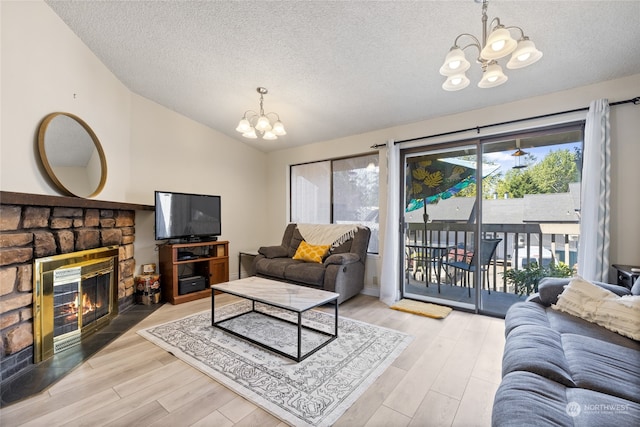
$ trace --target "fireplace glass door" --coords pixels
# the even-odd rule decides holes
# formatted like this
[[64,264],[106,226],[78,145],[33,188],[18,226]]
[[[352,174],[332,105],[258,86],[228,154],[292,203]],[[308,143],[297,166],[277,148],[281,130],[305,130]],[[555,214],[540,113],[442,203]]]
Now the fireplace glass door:
[[38,259],[34,265],[36,274],[34,309],[34,360],[38,362],[50,357],[54,354],[80,343],[83,338],[107,325],[118,314],[117,299],[117,289],[118,247],[113,246]]
[[[54,319],[54,339],[56,352],[76,343],[80,338],[72,338],[84,328],[89,326],[109,313],[109,300],[111,281],[111,273],[109,269],[98,272],[91,272],[83,274],[83,266],[70,265],[54,271],[54,290],[53,297]],[[102,260],[98,260],[87,266],[91,270],[104,267],[110,267],[112,263]]]
[[109,284],[110,286],[109,274],[97,275],[87,279],[83,279],[82,284],[82,302],[81,306],[82,324],[84,326],[97,321],[109,312]]
[[54,295],[53,299],[54,309],[54,337],[59,337],[69,333],[73,333],[79,330],[79,319],[77,305],[80,281],[78,280],[70,283],[54,283]]

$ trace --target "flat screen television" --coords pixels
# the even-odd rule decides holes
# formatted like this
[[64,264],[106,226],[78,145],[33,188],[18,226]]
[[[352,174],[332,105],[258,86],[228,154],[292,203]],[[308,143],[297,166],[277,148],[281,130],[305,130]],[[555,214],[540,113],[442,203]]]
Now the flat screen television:
[[186,241],[216,240],[217,236],[221,235],[221,197],[213,195],[193,194],[162,191],[155,191],[155,240],[176,239]]

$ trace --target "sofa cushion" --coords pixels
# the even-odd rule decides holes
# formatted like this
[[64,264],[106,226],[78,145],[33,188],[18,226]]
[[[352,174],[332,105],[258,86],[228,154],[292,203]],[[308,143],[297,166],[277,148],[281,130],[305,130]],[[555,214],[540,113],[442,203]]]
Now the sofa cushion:
[[360,257],[356,254],[352,253],[342,253],[340,254],[332,254],[327,257],[324,262],[325,266],[332,264],[341,265],[345,265],[353,263],[360,261]]
[[635,350],[599,340],[590,337],[571,334],[562,334],[562,343],[565,359],[571,373],[573,381],[577,387],[601,392],[640,403],[640,365],[640,350]]
[[640,348],[640,343],[595,324],[565,313],[548,308],[546,311],[549,325],[553,329],[561,333],[571,333],[579,335],[587,336],[604,341],[609,342],[626,347],[636,349]]
[[549,328],[531,325],[522,325],[511,332],[505,344],[502,366],[502,375],[517,371],[528,371],[553,380],[566,386],[572,387],[576,386],[571,373],[570,367],[565,357],[561,334]]
[[549,277],[541,280],[538,287],[539,298],[544,305],[550,305],[556,303],[559,295],[564,291],[564,288],[569,284],[569,279],[565,278],[553,278]]
[[289,265],[296,264],[304,264],[304,262],[291,259],[292,258],[275,258],[273,259],[263,258],[256,261],[255,266],[256,274],[259,274],[282,279],[284,278],[285,270]]
[[531,372],[569,387],[576,387],[590,389],[640,403],[640,396],[637,392],[640,388],[640,378],[637,374],[640,370],[640,344],[635,348],[627,347],[588,336],[568,333],[561,333],[548,327],[528,324],[514,327],[506,340],[502,366],[504,376],[512,372],[521,371]]
[[328,253],[331,245],[312,245],[304,241],[302,241],[298,247],[292,259],[301,260],[307,262],[322,263],[324,258]]
[[323,264],[302,262],[298,261],[298,262],[287,265],[284,271],[284,275],[283,276],[286,280],[315,286],[322,287],[324,283],[325,268]]
[[512,305],[509,309],[505,317],[505,336],[509,335],[513,329],[520,326],[527,325],[533,325],[550,327],[550,324],[545,307],[536,303],[526,302],[520,302]]
[[626,426],[640,426],[640,404],[614,396],[582,388],[569,388],[566,390],[567,402],[567,412],[571,413],[574,421],[573,425],[579,427]]
[[268,258],[272,259],[273,258],[288,257],[288,248],[281,246],[270,246],[268,247],[260,247],[258,252]]
[[503,379],[495,395],[492,417],[492,426],[499,427],[544,426],[566,426],[599,427],[607,425],[625,426],[640,425],[640,405],[630,401],[595,391],[578,388],[569,388],[533,373],[520,371],[507,374]]
[[492,416],[492,426],[497,427],[548,426],[573,426],[573,420],[567,413],[566,387],[550,380],[529,372],[518,371],[507,374],[503,379],[495,395]]
[[288,257],[291,258],[294,256],[300,244],[304,239],[301,234],[297,227],[296,227],[293,231],[291,240],[290,240],[288,248]]

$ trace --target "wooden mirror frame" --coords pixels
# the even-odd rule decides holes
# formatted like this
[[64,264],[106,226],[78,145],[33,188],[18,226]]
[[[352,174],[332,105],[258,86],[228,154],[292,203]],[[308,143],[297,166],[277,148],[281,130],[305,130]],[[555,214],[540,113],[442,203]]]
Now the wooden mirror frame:
[[[38,149],[41,162],[49,177],[58,188],[66,194],[72,196],[86,198],[94,197],[102,191],[105,185],[107,177],[107,165],[105,153],[97,137],[89,125],[77,116],[70,113],[62,112],[55,112],[46,116],[40,125],[38,135]],[[100,180],[96,188],[91,190],[90,194],[76,194],[69,189],[69,183],[66,185],[62,182],[60,177],[56,175],[55,171],[48,158],[47,153],[47,147],[45,143],[47,130],[50,124],[55,117],[65,116],[75,121],[86,131],[98,153],[100,164]],[[49,138],[49,150],[51,150],[51,141]]]

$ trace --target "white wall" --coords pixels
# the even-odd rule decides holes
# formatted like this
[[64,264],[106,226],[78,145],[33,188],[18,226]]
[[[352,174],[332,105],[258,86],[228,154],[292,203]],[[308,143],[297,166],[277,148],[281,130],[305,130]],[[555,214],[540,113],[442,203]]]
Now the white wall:
[[[271,153],[269,157],[269,225],[271,242],[279,241],[279,231],[288,220],[288,165],[367,152],[371,145],[385,143],[388,139],[403,140],[501,122],[586,107],[593,99],[606,98],[611,102],[629,99],[640,95],[640,74],[624,78],[523,100],[499,106],[482,109],[349,137]],[[610,117],[612,140],[612,186],[611,203],[612,209],[610,263],[640,265],[640,222],[637,218],[640,211],[640,201],[637,186],[640,181],[640,169],[637,162],[640,157],[640,107],[629,104],[612,108]],[[515,129],[521,129],[585,118],[584,112],[482,131],[483,136]],[[384,233],[384,219],[386,215],[386,150],[380,152],[380,176],[381,237]],[[380,259],[368,259],[367,284],[368,294],[375,286],[375,278],[380,277]],[[427,140],[404,145],[433,144],[449,140],[471,138],[477,133],[473,132],[452,137]],[[381,254],[384,250],[384,242],[381,240]],[[613,274],[610,280],[616,280]]]
[[[230,240],[230,271],[232,278],[237,274],[237,252],[241,249],[255,248],[266,240],[266,218],[262,213],[266,204],[266,155],[129,91],[78,38],[44,2],[2,2],[0,6],[1,18],[1,77],[0,190],[50,195],[61,195],[46,179],[37,157],[36,135],[40,121],[49,113],[59,111],[69,112],[79,116],[91,126],[103,146],[108,161],[108,178],[104,189],[95,199],[152,205],[154,189],[222,195],[223,240]],[[158,262],[153,232],[153,212],[138,211],[136,221],[135,255],[137,264]]]
[[[235,278],[238,273],[238,250],[258,248],[266,237],[266,218],[262,212],[267,203],[266,192],[266,155],[250,147],[183,116],[177,114],[140,96],[132,95],[131,147],[128,155],[131,159],[131,183],[127,190],[127,199],[146,204],[153,204],[154,190],[173,191],[220,195],[222,211],[222,240],[230,241],[230,277]],[[139,264],[156,250],[153,240],[153,216],[138,215],[136,230],[136,259]]]
[[128,152],[130,121],[130,93],[44,2],[6,2],[0,3],[1,13],[1,81],[0,184],[2,190],[28,193],[60,195],[49,183],[40,169],[35,141],[39,124],[46,115],[53,112],[69,112],[77,115],[89,124],[100,139],[109,163],[110,171],[106,186],[97,199],[126,202],[125,195],[129,181],[129,157],[121,154]]

